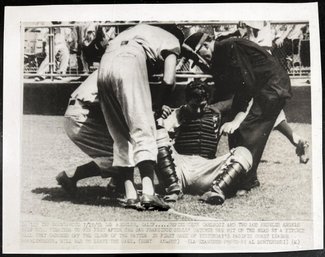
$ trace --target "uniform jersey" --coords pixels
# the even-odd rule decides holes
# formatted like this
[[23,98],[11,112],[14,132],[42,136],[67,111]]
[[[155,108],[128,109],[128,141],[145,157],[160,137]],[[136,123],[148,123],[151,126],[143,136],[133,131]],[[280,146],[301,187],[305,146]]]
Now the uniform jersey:
[[[178,40],[175,36],[161,28],[144,24],[140,24],[124,31],[111,41],[106,51],[110,51],[121,46],[122,42],[126,42],[130,40],[134,41],[141,45],[146,53],[147,59],[152,65],[159,61],[163,61],[167,53],[173,53],[178,56],[180,53],[180,45]],[[88,79],[76,90],[73,93],[71,97],[87,102],[98,102],[97,95],[98,94],[97,81],[98,71],[96,71],[90,75],[93,78],[89,80]]]
[[250,41],[243,39],[237,39],[231,38],[216,43],[212,60],[212,73],[219,96],[227,96],[235,94],[236,102],[238,106],[236,107],[237,111],[246,111],[249,102],[252,97],[258,97],[262,104],[267,102],[270,96],[276,95],[279,99],[286,99],[291,97],[291,86],[289,77],[285,70],[280,66],[274,56],[258,45]]
[[144,49],[149,62],[152,64],[154,64],[159,61],[163,61],[170,52],[178,56],[180,55],[180,44],[177,38],[173,35],[165,30],[155,26],[151,26],[146,24],[140,24],[124,31],[118,35],[115,39],[111,41],[107,51],[111,51],[110,50],[120,46],[123,41],[128,41],[132,40],[136,42],[141,45]]

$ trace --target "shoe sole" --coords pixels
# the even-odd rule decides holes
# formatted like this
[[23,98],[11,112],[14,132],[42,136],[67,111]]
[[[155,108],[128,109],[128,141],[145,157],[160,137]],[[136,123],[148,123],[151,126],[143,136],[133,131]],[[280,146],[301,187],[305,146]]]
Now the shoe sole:
[[300,163],[305,164],[307,164],[309,160],[309,158],[303,159],[300,155]]
[[206,201],[206,203],[213,205],[220,205],[224,203],[224,199],[222,197],[218,196],[213,196],[209,197]]
[[152,202],[143,202],[142,200],[141,205],[145,210],[152,211],[156,210],[161,211],[166,211],[171,207],[167,206],[169,207],[164,207],[156,204]]
[[173,196],[173,194],[169,195],[165,195],[163,199],[165,202],[178,202],[176,201],[182,199],[184,195],[182,194],[184,193],[178,193],[180,194],[176,194],[175,198],[171,197]]

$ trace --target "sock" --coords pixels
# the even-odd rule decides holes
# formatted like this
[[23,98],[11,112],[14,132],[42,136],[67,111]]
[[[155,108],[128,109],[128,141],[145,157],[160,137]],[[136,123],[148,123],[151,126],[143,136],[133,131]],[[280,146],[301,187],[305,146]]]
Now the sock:
[[116,167],[116,172],[115,170],[114,174],[111,174],[111,178],[107,186],[109,191],[113,193],[124,194],[125,194],[125,186],[124,184],[126,180],[130,180],[133,184],[134,178],[133,179],[134,173],[134,167]]
[[119,167],[118,170],[118,174],[114,177],[116,177],[116,179],[124,181],[127,180],[131,180],[133,183],[134,179],[134,167]]
[[146,160],[137,164],[137,166],[138,166],[141,178],[142,180],[144,177],[148,177],[152,180],[153,180],[155,167],[155,162],[150,160]]
[[154,186],[153,184],[153,180],[148,177],[144,177],[142,180],[142,194],[153,195],[155,194]]
[[129,180],[127,180],[124,182],[125,190],[125,194],[127,199],[137,199],[138,195],[137,197],[137,192],[134,186],[134,185],[133,181]]
[[117,187],[124,185],[125,191],[125,195],[127,199],[137,199],[138,195],[137,196],[137,192],[134,186],[134,167],[119,167],[118,170],[118,175],[114,177],[117,181],[118,179]]
[[139,169],[140,174],[142,181],[142,190],[143,194],[154,195],[155,192],[153,183],[155,166],[156,163],[155,162],[150,160],[146,160],[141,162],[137,165]]
[[77,167],[74,174],[74,175],[70,178],[76,182],[82,179],[91,177],[96,176],[100,176],[101,174],[101,172],[99,166],[94,162],[92,161],[88,163]]

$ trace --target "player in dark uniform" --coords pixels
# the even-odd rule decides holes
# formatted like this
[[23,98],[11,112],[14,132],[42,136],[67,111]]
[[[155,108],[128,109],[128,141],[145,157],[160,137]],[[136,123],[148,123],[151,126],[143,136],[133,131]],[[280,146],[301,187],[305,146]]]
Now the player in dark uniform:
[[[246,111],[249,101],[253,98],[253,103],[246,117],[235,132],[229,135],[229,147],[243,146],[247,148],[251,151],[253,158],[253,165],[251,170],[247,173],[246,177],[241,184],[241,188],[246,191],[254,187],[259,185],[256,172],[268,138],[272,130],[277,117],[284,106],[287,99],[291,97],[291,86],[289,77],[285,70],[281,67],[273,56],[261,47],[254,43],[247,40],[231,38],[217,42],[208,37],[204,33],[198,32],[189,37],[185,42],[190,47],[194,50],[210,64],[208,71],[212,74],[214,80],[216,91],[216,97],[213,101],[223,100],[234,96],[231,110],[233,115],[239,112]],[[201,39],[205,36],[204,40]]]

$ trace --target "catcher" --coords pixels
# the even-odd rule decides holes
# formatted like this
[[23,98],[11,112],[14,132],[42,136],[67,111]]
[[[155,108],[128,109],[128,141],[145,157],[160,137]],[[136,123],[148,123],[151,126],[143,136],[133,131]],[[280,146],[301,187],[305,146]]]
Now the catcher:
[[[207,106],[209,95],[204,82],[193,82],[186,87],[186,104],[173,111],[168,106],[164,106],[162,112],[161,116],[164,120],[159,120],[163,124],[158,131],[157,141],[158,149],[158,162],[157,177],[164,188],[166,194],[164,198],[165,201],[175,201],[181,197],[183,192],[196,195],[201,195],[200,201],[212,204],[222,204],[226,198],[233,196],[237,190],[237,186],[243,175],[247,173],[251,167],[252,163],[252,157],[250,151],[243,147],[237,147],[233,149],[228,153],[220,157],[216,157],[217,148],[220,137],[224,133],[229,133],[232,127],[228,122],[221,126],[221,114],[225,105],[218,103],[212,106]],[[239,125],[246,115],[243,111],[237,115],[232,125],[235,123]],[[168,134],[167,130],[175,134],[173,145]]]

